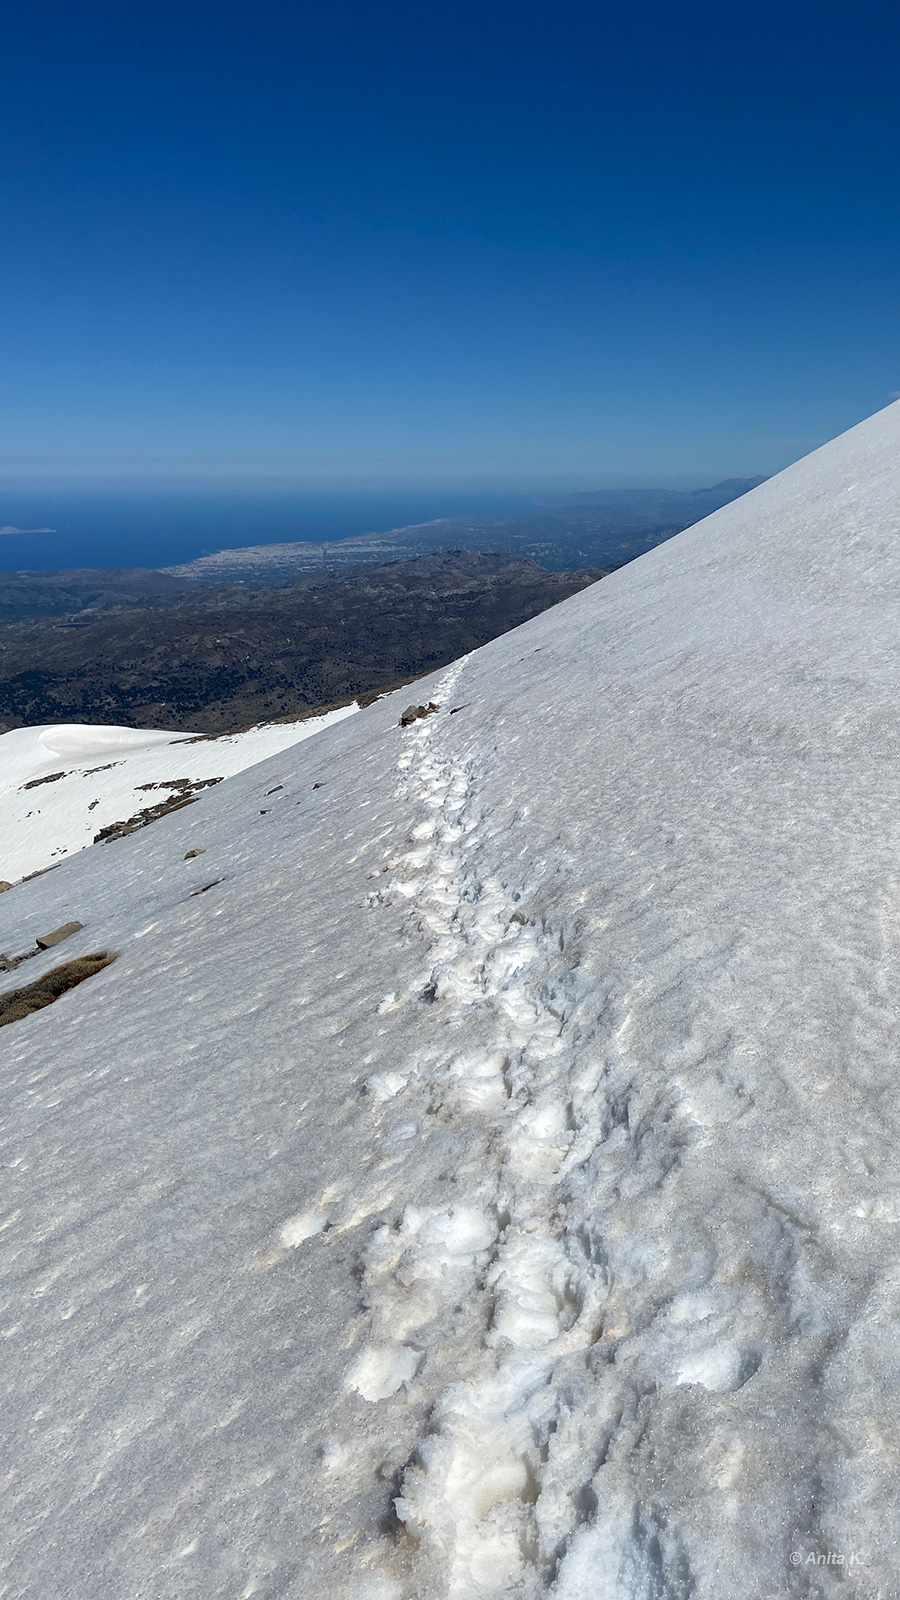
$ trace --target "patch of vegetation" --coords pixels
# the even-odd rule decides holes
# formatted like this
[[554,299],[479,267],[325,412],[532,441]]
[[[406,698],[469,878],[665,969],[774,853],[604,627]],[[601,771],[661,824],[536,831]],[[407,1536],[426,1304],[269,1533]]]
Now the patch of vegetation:
[[51,1004],[63,994],[112,963],[117,957],[106,952],[96,952],[70,961],[52,969],[41,978],[30,984],[0,995],[0,1027],[21,1019]]

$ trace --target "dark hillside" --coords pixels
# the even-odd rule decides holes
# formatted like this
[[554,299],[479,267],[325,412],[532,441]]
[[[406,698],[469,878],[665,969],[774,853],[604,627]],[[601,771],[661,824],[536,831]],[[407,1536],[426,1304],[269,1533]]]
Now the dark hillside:
[[526,558],[463,551],[309,577],[279,587],[233,586],[165,598],[165,604],[109,610],[16,622],[0,627],[0,728],[74,721],[216,732],[268,719],[299,714],[388,687],[426,673],[519,624],[603,576],[602,572],[550,573]]

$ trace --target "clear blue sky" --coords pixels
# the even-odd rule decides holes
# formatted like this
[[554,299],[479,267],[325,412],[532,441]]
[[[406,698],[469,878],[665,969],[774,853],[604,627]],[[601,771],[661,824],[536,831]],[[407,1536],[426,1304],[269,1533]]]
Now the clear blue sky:
[[900,388],[900,11],[895,4],[761,3],[425,3],[272,3],[47,4],[34,0],[5,12],[2,135],[2,480],[101,475],[289,480],[596,484],[772,471],[881,406]]

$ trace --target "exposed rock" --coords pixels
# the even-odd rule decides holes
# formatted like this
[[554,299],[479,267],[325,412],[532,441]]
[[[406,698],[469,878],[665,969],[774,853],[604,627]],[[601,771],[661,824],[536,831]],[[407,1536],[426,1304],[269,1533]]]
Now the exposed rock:
[[439,708],[434,702],[430,702],[426,705],[409,705],[401,715],[399,726],[405,727],[420,719],[437,712]]
[[200,791],[224,780],[220,776],[207,779],[190,780],[186,779],[169,780],[164,783],[153,783],[140,786],[143,790],[158,788],[175,789],[175,793],[154,805],[143,808],[127,819],[110,824],[100,830],[94,838],[93,843],[107,842],[124,837],[173,811],[194,803]]
[[9,881],[5,880],[0,880],[0,893],[5,892],[11,889],[12,885]]
[[47,949],[52,948],[82,929],[84,925],[79,921],[70,921],[58,927],[47,934],[37,938],[36,943],[39,949]]
[[24,876],[19,882],[23,884],[28,882],[58,868],[62,863],[58,861]]
[[197,857],[205,853],[205,848],[196,847],[186,852],[184,859],[186,861]]
[[66,776],[66,771],[58,771],[47,775],[33,779],[25,783],[22,787],[23,791],[60,780]]
[[185,797],[178,796],[154,806],[144,808],[127,819],[110,824],[100,830],[94,838],[93,843],[107,843],[126,836],[171,812],[196,802],[196,797],[191,796]]
[[213,777],[204,779],[196,779],[180,778],[169,780],[162,780],[145,783],[137,786],[137,792],[166,789],[179,791],[183,793],[193,792],[202,788],[209,787],[224,780],[220,777]]

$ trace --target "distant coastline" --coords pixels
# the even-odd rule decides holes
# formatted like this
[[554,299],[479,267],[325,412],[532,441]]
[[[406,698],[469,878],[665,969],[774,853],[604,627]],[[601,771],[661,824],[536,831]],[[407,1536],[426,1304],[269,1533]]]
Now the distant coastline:
[[[503,522],[515,533],[507,548],[539,555],[529,547],[543,538],[531,520],[554,515],[554,506],[565,506],[574,531],[666,527],[674,533],[760,481],[750,477],[696,490],[621,489],[574,493],[555,502],[521,491],[430,489],[362,492],[213,490],[205,491],[38,489],[0,490],[0,570],[8,573],[144,567],[158,570],[187,565],[220,552],[280,544],[334,546],[348,540],[376,539],[451,520],[468,528]],[[592,546],[574,565],[595,565],[599,555]],[[424,550],[436,548],[430,537],[424,541],[400,540],[407,555],[414,541]],[[449,530],[444,547],[468,542]],[[474,548],[492,548],[477,537]],[[632,558],[623,552],[616,561]]]
[[0,572],[136,567],[159,568],[189,562],[219,550],[279,542],[332,542],[442,517],[521,516],[536,510],[534,496],[523,492],[429,490],[352,492],[232,490],[186,491],[166,490],[0,489]]

